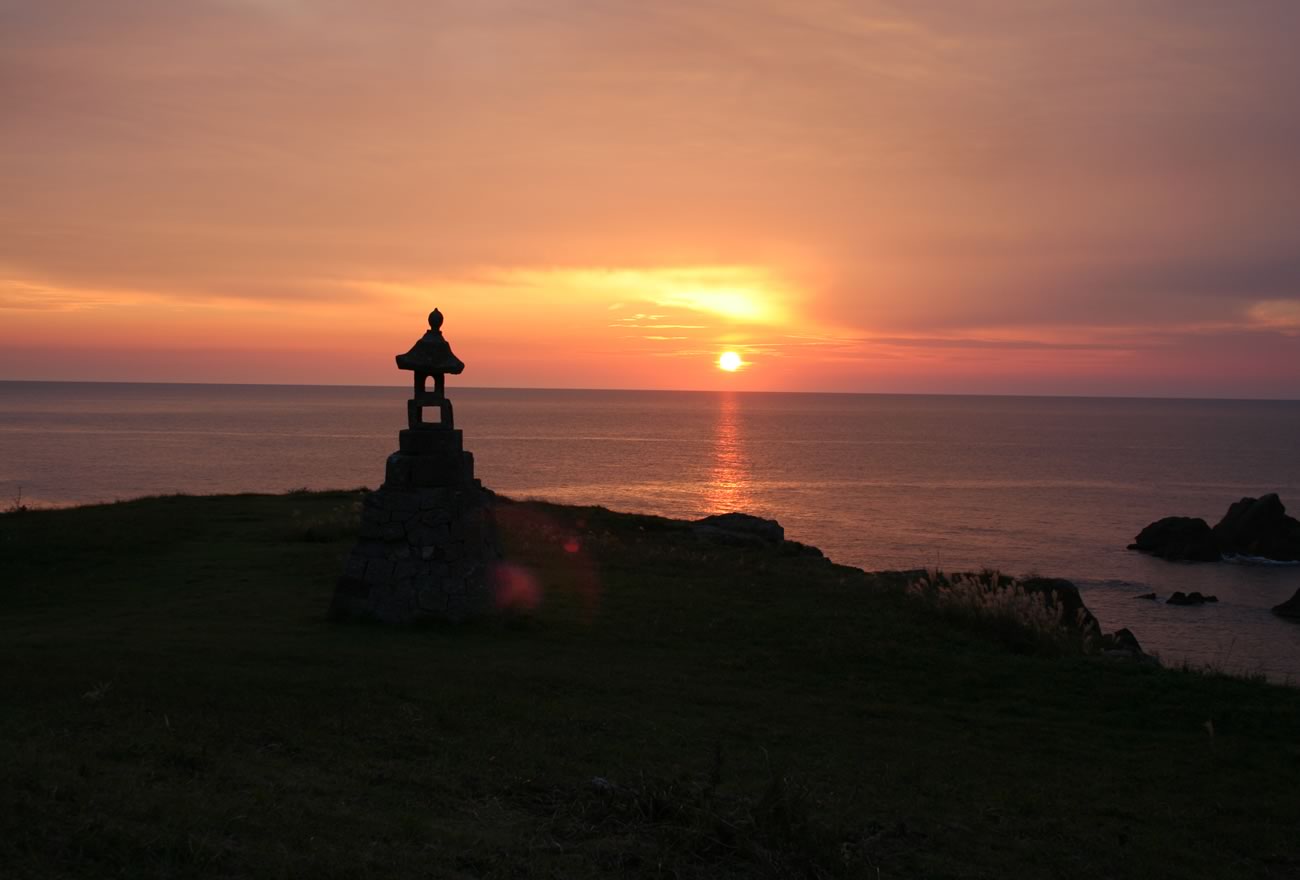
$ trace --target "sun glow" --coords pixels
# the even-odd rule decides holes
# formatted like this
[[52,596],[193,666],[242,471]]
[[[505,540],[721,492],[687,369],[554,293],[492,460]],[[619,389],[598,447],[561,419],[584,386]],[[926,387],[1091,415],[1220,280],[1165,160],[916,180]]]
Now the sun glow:
[[703,315],[713,315],[730,322],[773,325],[787,320],[789,292],[784,284],[772,271],[760,266],[723,266],[666,267],[613,270],[577,269],[514,273],[510,279],[553,289],[563,287],[569,296],[642,304],[651,309],[680,309]]
[[663,304],[716,314],[729,320],[756,323],[770,321],[773,308],[766,300],[766,296],[760,289],[726,288],[705,288],[694,287],[670,292],[659,301]]
[[740,355],[733,351],[728,351],[721,354],[718,360],[718,365],[720,369],[729,372],[733,372],[739,369],[744,363]]

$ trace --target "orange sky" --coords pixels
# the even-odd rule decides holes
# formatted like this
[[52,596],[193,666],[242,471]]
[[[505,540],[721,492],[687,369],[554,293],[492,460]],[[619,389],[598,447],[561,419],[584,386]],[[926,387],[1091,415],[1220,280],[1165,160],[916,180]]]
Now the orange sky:
[[[1300,52],[1300,4],[1282,0],[1059,0],[766,0],[638,3],[615,0],[375,0],[45,0],[0,8],[0,378],[399,384],[391,357],[418,338],[428,309],[441,306],[468,385],[1300,397]],[[718,353],[732,349],[747,361],[737,374],[716,369]]]

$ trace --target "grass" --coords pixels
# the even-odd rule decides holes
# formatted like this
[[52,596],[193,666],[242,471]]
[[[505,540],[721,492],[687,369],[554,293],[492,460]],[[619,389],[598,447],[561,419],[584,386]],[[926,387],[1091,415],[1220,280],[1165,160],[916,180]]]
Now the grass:
[[1145,878],[1296,877],[1300,870],[1294,811],[1300,752],[1300,692],[1268,684],[1074,655],[1014,652],[995,634],[909,597],[904,578],[875,576],[806,557],[701,544],[682,525],[662,519],[533,503],[502,507],[502,535],[509,559],[537,579],[544,601],[535,611],[465,626],[398,629],[327,622],[330,591],[351,543],[356,492],[269,496],[175,497],[0,516],[0,860],[4,877],[1141,877]]
[[1033,590],[1030,584],[991,570],[981,572],[948,574],[937,571],[926,571],[907,585],[908,593],[924,602],[937,613],[965,624],[992,637],[1013,652],[1046,656],[1079,656],[1100,653],[1100,634],[1090,614],[1080,608],[1074,619],[1070,619],[1063,604],[1054,601],[1051,592]]
[[22,491],[22,487],[18,486],[14,497],[10,503],[0,513],[9,515],[25,513],[29,508],[23,500]]

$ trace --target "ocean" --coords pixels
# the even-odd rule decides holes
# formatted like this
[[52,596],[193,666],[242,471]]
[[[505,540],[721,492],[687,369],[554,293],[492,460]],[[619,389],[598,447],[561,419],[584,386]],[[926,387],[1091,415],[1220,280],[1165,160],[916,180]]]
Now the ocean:
[[[1200,516],[1214,524],[1232,501],[1273,491],[1300,510],[1300,402],[480,389],[451,387],[457,420],[484,484],[503,494],[689,518],[736,509],[780,520],[790,538],[819,546],[835,561],[871,570],[937,567],[947,571],[992,569],[1070,578],[1107,630],[1127,627],[1168,665],[1204,666],[1300,684],[1300,626],[1269,613],[1300,586],[1300,565],[1168,563],[1124,549],[1144,525],[1166,515]],[[377,486],[404,419],[407,388],[0,382],[0,505],[62,506],[179,492],[195,494]],[[1134,598],[1149,591],[1165,596],[1176,590],[1216,594],[1218,604],[1179,608]]]

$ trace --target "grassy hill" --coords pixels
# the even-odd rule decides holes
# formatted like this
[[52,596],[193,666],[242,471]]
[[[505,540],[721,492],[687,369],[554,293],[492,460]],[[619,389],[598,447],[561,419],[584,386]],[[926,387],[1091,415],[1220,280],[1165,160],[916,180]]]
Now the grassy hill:
[[535,612],[467,626],[400,629],[330,623],[324,614],[352,536],[358,493],[169,498],[0,517],[0,876],[25,877],[1190,877],[1300,877],[1300,690],[1093,658],[1016,655],[979,628],[937,615],[884,579],[815,559],[704,544],[674,522],[595,509],[508,504],[502,526],[508,557],[537,582],[542,602]]

